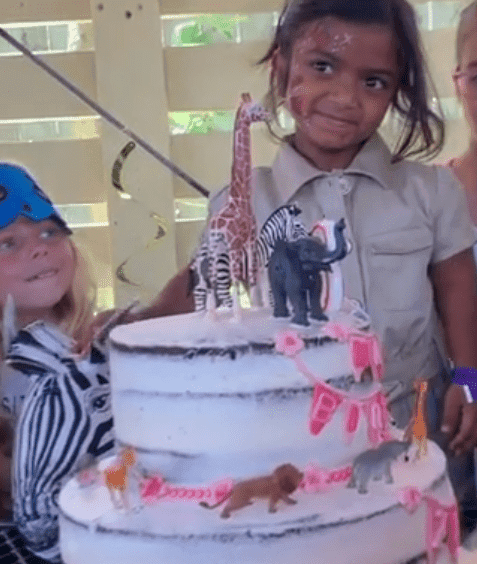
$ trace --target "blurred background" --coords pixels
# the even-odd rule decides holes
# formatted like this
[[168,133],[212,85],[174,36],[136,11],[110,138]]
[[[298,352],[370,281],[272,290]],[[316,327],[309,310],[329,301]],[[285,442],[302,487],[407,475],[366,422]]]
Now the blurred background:
[[[229,183],[232,154],[232,127],[240,93],[247,91],[259,100],[267,91],[267,70],[255,65],[269,45],[283,0],[0,0],[0,26],[134,132],[182,168],[212,193]],[[207,200],[138,146],[125,157],[129,137],[112,126],[4,40],[0,39],[0,161],[14,161],[28,168],[57,205],[74,230],[77,241],[90,258],[98,289],[99,309],[124,305],[137,296],[146,301],[156,294],[178,269],[186,265],[195,247],[207,213]],[[471,0],[440,0],[421,2],[414,0],[431,73],[447,123],[447,141],[438,161],[443,162],[465,150],[468,134],[450,77],[455,64],[454,43],[459,13]],[[253,128],[253,165],[270,164],[277,148],[263,125]],[[384,137],[392,137],[393,125],[388,118],[383,126]],[[281,116],[284,128],[293,126],[286,115]],[[113,170],[115,179],[122,189],[113,186]]]

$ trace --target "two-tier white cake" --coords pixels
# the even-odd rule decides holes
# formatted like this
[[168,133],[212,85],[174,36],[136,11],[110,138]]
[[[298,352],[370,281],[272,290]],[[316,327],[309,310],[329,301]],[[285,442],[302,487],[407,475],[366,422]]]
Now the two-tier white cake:
[[[134,447],[137,456],[136,471],[130,470],[127,508],[113,502],[103,479],[87,485],[73,478],[60,493],[61,549],[65,564],[130,564],[135,561],[150,564],[264,564],[401,564],[423,556],[430,548],[438,563],[450,563],[455,533],[455,503],[446,473],[445,457],[435,444],[429,443],[428,454],[417,460],[413,449],[389,461],[393,484],[372,469],[366,484],[367,494],[348,486],[357,456],[398,435],[383,412],[383,396],[379,382],[353,383],[356,372],[356,351],[351,350],[349,339],[333,337],[332,327],[343,327],[373,342],[373,335],[354,326],[353,316],[337,314],[330,324],[313,324],[290,332],[302,343],[302,351],[287,354],[276,349],[277,337],[291,331],[287,321],[274,319],[268,310],[244,310],[239,322],[228,312],[190,314],[141,322],[116,328],[111,334],[111,365],[115,427],[119,445]],[[269,513],[267,499],[252,499],[252,504],[232,512],[228,520],[220,516],[227,499],[217,509],[206,509],[199,502],[219,502],[235,483],[272,474],[277,465],[293,464],[304,476],[290,496],[297,504],[278,501],[275,513]]]

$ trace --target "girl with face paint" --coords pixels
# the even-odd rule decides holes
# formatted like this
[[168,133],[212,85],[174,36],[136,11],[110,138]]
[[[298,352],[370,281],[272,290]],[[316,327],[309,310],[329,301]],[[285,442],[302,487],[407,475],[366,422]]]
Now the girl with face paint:
[[[451,382],[448,358],[458,367],[477,369],[477,299],[472,246],[476,240],[462,191],[448,169],[406,160],[410,157],[434,157],[443,146],[444,128],[442,119],[429,107],[426,71],[414,12],[407,0],[288,0],[282,11],[271,46],[260,62],[269,64],[269,91],[265,103],[277,120],[280,108],[285,107],[295,122],[294,133],[284,138],[272,166],[255,169],[252,178],[253,207],[259,228],[279,207],[292,204],[301,210],[300,218],[309,230],[323,218],[337,222],[344,217],[352,251],[340,262],[346,296],[359,301],[368,312],[383,345],[386,386],[393,390],[389,406],[396,422],[404,428],[412,414],[413,379],[429,379],[429,425],[448,447],[452,478],[460,500],[476,500],[471,451],[477,443],[477,404],[468,402],[462,387]],[[190,277],[187,270],[172,280],[161,299],[150,309],[159,315],[191,311],[194,307],[189,288]],[[400,130],[392,153],[377,132],[387,114],[393,112]],[[211,201],[212,216],[228,201],[225,189]],[[445,333],[443,340],[438,326],[438,316]],[[469,457],[454,455],[469,452]]]
[[[7,163],[0,163],[0,307],[4,314],[2,336],[4,354],[1,369],[0,392],[3,416],[0,437],[5,440],[0,449],[0,491],[7,491],[11,464],[12,482],[13,519],[29,550],[36,555],[35,561],[59,562],[57,496],[63,483],[74,474],[85,455],[92,460],[111,453],[114,446],[107,357],[97,344],[93,344],[87,355],[80,359],[73,355],[75,341],[84,339],[92,320],[93,305],[91,291],[92,285],[82,258],[71,238],[71,231],[33,177],[21,167]],[[10,424],[13,432],[2,433]]]
[[[405,0],[291,0],[284,6],[273,42],[261,62],[270,64],[269,104],[275,116],[283,105],[295,121],[295,132],[285,139],[282,157],[287,154],[288,170],[308,169],[308,185],[294,185],[293,199],[300,195],[307,211],[314,200],[329,219],[339,209],[351,231],[356,254],[354,265],[351,255],[343,260],[349,276],[344,286],[363,302],[382,338],[387,365],[387,379],[407,383],[414,377],[427,377],[434,383],[430,427],[442,432],[448,444],[451,477],[462,509],[464,533],[470,532],[477,523],[477,501],[472,450],[477,443],[477,403],[467,401],[462,387],[451,383],[446,357],[450,357],[455,366],[465,368],[477,382],[477,300],[472,248],[475,238],[462,202],[462,192],[445,172],[406,161],[406,157],[434,157],[443,146],[443,121],[429,108],[425,69],[413,10]],[[475,24],[461,48],[456,80],[472,130],[477,122],[475,87],[477,36]],[[392,156],[376,132],[388,112],[396,115],[402,127]],[[407,401],[405,392],[389,404],[399,424],[404,423],[403,407]],[[447,349],[440,343],[435,324],[434,302],[442,322]],[[346,188],[338,181],[339,198],[329,192],[335,177],[346,178]],[[404,359],[408,354],[415,359],[409,366]],[[356,288],[356,279],[361,278],[361,288]],[[477,187],[477,171],[472,185]],[[454,457],[467,451],[467,457]]]

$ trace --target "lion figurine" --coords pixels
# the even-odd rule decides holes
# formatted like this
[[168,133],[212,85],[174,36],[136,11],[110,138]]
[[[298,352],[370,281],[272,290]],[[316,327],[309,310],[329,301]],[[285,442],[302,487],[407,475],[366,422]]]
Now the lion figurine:
[[230,493],[219,502],[211,506],[205,502],[200,502],[200,506],[212,509],[217,507],[226,501],[228,501],[221,514],[222,519],[230,517],[232,511],[245,507],[253,504],[252,500],[259,498],[269,500],[269,507],[268,511],[272,513],[276,512],[276,504],[281,500],[290,505],[297,504],[296,500],[291,499],[289,495],[297,489],[304,476],[305,475],[291,464],[285,464],[276,468],[272,474],[270,475],[239,482],[233,487]]

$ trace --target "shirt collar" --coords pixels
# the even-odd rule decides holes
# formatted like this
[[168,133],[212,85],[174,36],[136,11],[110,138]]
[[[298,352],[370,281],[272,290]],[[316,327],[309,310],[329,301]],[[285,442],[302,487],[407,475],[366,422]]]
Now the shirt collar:
[[391,162],[392,157],[388,147],[379,135],[375,134],[366,143],[356,156],[348,168],[344,170],[335,170],[331,172],[322,171],[318,169],[302,156],[288,143],[284,143],[278,153],[272,165],[272,173],[281,203],[285,203],[289,201],[301,186],[317,178],[338,175],[352,175],[365,176],[374,180],[385,189],[394,187],[396,180],[393,176],[394,172]]

